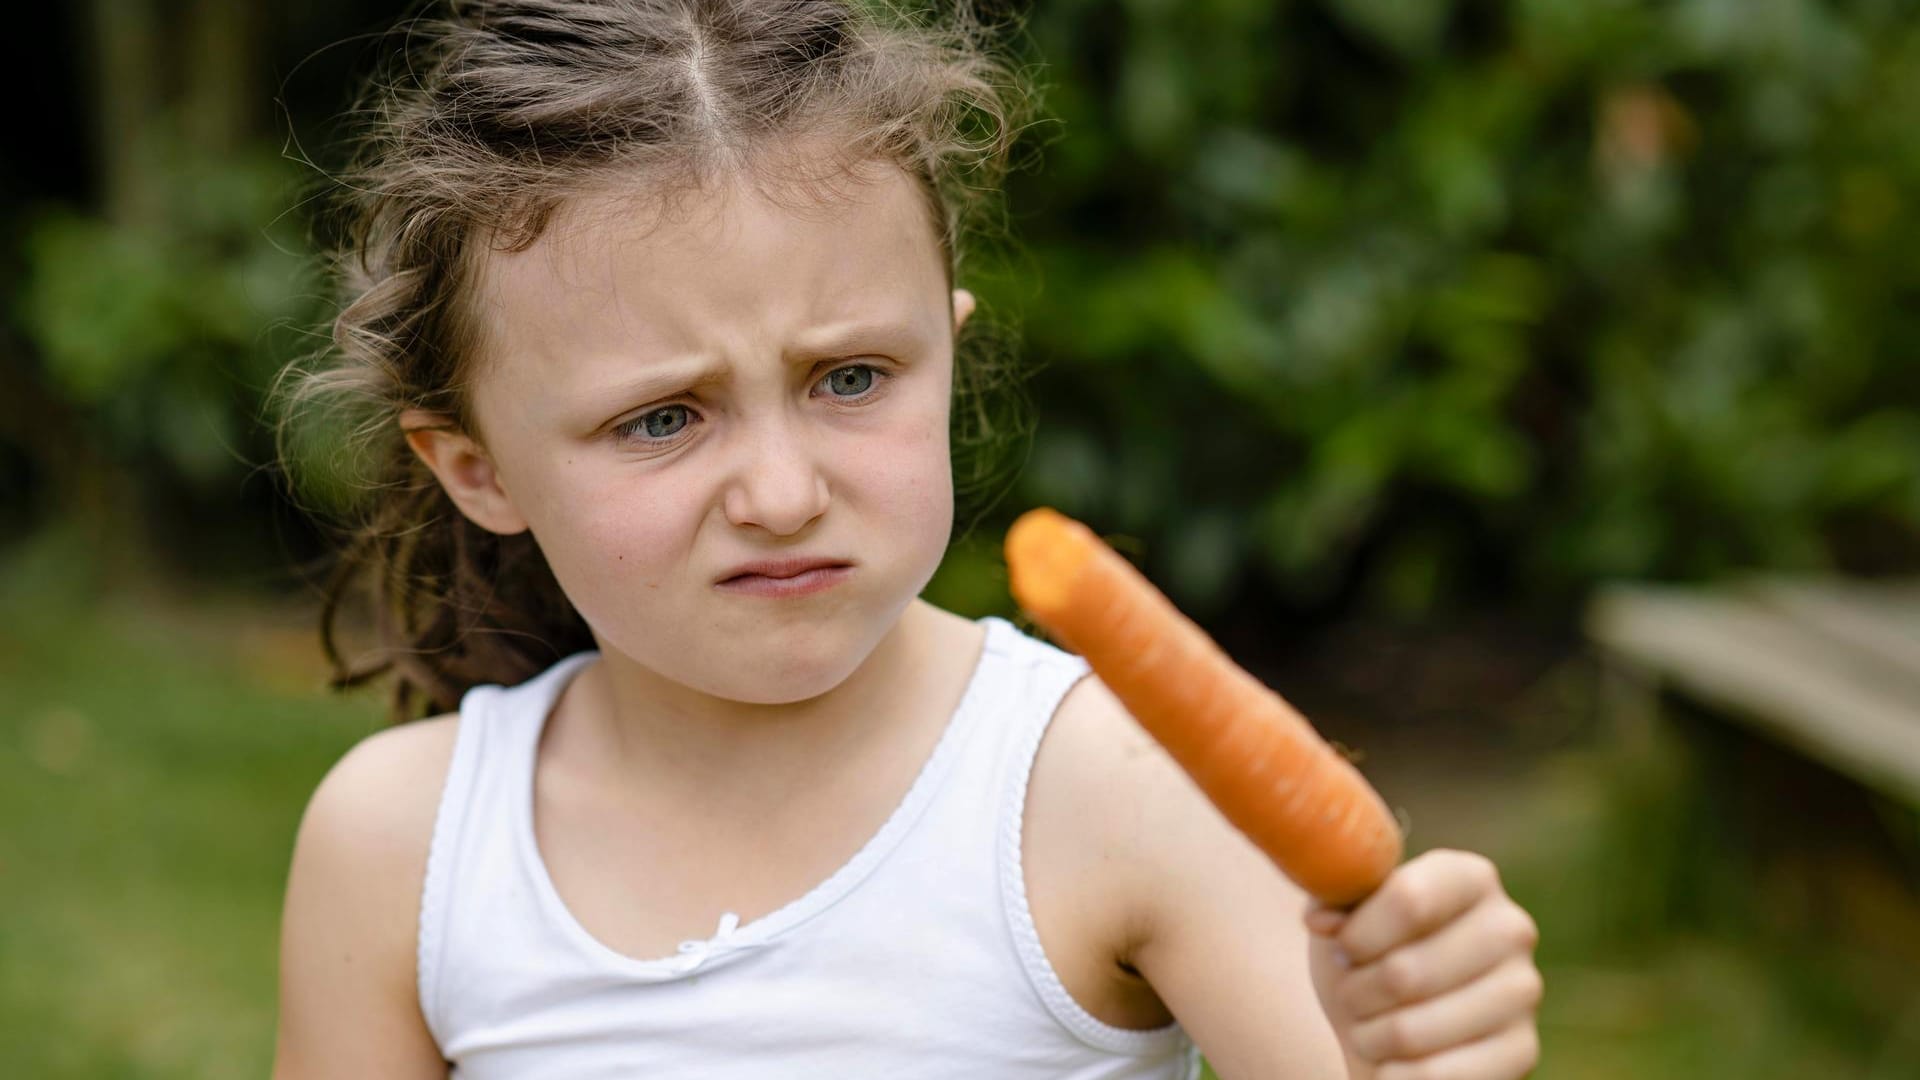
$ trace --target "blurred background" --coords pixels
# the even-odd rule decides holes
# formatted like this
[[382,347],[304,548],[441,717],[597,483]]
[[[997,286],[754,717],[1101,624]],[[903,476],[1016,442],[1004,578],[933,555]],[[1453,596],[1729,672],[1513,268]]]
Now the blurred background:
[[[997,542],[1019,509],[1051,503],[1106,532],[1233,652],[1356,756],[1409,825],[1411,846],[1486,850],[1542,926],[1544,1077],[1920,1077],[1920,451],[1920,5],[1900,0],[1039,0],[1016,48],[1049,88],[1031,164],[1010,186],[1011,244],[983,254],[970,283],[990,308],[1017,316],[1038,419],[1001,497],[980,499],[929,597],[964,614],[1011,613]],[[308,201],[338,159],[339,116],[403,4],[396,1],[93,0],[20,8],[1,41],[14,133],[0,159],[0,1054],[0,1075],[56,1077],[258,1077],[270,1061],[279,899],[299,809],[330,762],[383,721],[379,694],[327,694],[315,630],[325,532],[295,509],[273,469],[262,394],[324,316]]]

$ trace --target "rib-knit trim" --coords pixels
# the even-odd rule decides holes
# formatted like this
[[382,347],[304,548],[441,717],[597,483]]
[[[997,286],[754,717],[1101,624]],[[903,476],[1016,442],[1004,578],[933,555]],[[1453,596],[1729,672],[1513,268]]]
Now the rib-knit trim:
[[1018,634],[1009,622],[990,617],[980,620],[984,629],[981,650],[961,696],[936,744],[891,815],[850,859],[800,897],[750,922],[727,925],[711,939],[684,943],[681,955],[652,958],[630,957],[611,948],[583,927],[561,897],[539,850],[533,824],[534,772],[537,742],[565,677],[548,673],[533,700],[535,718],[517,733],[513,757],[511,828],[518,862],[546,919],[569,941],[582,959],[614,974],[639,981],[657,982],[688,978],[768,946],[842,902],[894,852],[932,804],[960,756],[985,707],[984,702],[997,678],[996,665],[1008,647],[1001,642]]
[[[1029,905],[1022,863],[1022,831],[1026,795],[1040,742],[1065,694],[1089,670],[1084,659],[1061,652],[1059,657],[1033,656],[1020,661],[1042,685],[1031,698],[1047,704],[1037,717],[1027,717],[1029,728],[1017,735],[1015,772],[1001,816],[1000,875],[1005,909],[1023,969],[1047,1009],[1064,1028],[1091,1048],[1138,1057],[1169,1050],[1187,1039],[1178,1022],[1147,1030],[1127,1029],[1105,1023],[1086,1011],[1066,989],[1042,947]],[[1198,1075],[1194,1065],[1189,1064],[1189,1076]]]

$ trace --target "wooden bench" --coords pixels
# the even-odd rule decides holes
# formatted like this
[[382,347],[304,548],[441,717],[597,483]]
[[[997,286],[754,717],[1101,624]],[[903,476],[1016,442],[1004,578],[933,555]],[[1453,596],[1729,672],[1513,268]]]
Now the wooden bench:
[[1773,739],[1907,805],[1920,807],[1920,581],[1878,582],[1766,578],[1715,587],[1614,586],[1600,591],[1587,612],[1586,633],[1613,659],[1647,675],[1656,687],[1679,691],[1752,726]]

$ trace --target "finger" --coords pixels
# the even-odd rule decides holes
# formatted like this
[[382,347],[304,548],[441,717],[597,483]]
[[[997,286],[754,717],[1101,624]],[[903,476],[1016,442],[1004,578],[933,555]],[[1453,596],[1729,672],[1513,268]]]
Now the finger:
[[1528,1075],[1538,1066],[1540,1051],[1537,1029],[1532,1020],[1510,1026],[1492,1037],[1412,1061],[1393,1061],[1382,1064],[1374,1071],[1375,1080],[1517,1080]]
[[1489,859],[1473,853],[1437,849],[1424,854],[1398,868],[1381,889],[1355,909],[1335,938],[1355,967],[1370,963],[1388,950],[1421,938],[1457,917],[1490,893],[1500,892],[1498,873]]
[[1352,1026],[1347,1039],[1355,1052],[1370,1061],[1413,1060],[1490,1036],[1513,1025],[1518,1018],[1531,1018],[1543,994],[1541,976],[1530,960],[1513,959],[1456,991],[1416,1004],[1396,1009]]
[[1370,963],[1350,971],[1340,981],[1337,991],[1340,1006],[1353,1019],[1366,1020],[1393,1008],[1430,999],[1450,989],[1466,985],[1516,954],[1529,954],[1539,939],[1533,919],[1518,905],[1504,899],[1498,902],[1481,903],[1424,939],[1392,950]]

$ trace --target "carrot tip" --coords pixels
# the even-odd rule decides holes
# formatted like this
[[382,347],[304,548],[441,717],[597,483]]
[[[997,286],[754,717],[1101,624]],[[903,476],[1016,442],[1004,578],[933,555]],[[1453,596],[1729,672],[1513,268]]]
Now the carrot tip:
[[1074,584],[1093,547],[1087,544],[1062,542],[1064,537],[1077,531],[1093,538],[1086,526],[1049,508],[1041,507],[1021,515],[1009,529],[1006,539],[1010,589],[1018,603],[1045,624],[1068,605]]

